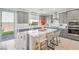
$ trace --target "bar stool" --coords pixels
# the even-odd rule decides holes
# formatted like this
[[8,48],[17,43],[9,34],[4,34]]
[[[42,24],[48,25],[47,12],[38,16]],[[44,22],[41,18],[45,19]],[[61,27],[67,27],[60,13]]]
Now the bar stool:
[[35,50],[47,50],[47,44],[48,40],[47,42],[46,34],[42,34],[38,36],[35,38]]
[[47,50],[47,43],[48,41],[46,37],[46,34],[42,35],[39,35],[40,45],[40,50]]
[[[60,41],[59,34],[60,36],[60,30],[57,30],[54,34],[54,39],[49,42],[51,42],[51,43],[56,45],[57,47],[58,45],[58,44]],[[54,43],[53,41],[54,40]]]
[[[54,33],[50,32],[52,33],[47,33],[48,45],[47,45],[49,49],[55,50],[55,46],[54,41],[55,43],[54,37]],[[52,39],[52,43],[50,42]]]

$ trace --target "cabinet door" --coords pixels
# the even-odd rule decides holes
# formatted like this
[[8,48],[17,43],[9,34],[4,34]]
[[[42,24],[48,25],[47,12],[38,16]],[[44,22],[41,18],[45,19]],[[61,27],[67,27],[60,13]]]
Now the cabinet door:
[[74,18],[75,20],[79,20],[79,10],[74,10]]
[[17,49],[20,49],[18,50],[22,49],[22,44],[23,34],[19,33],[18,34],[17,45]]
[[27,33],[23,33],[23,38],[22,43],[24,51],[25,50],[27,50]]
[[24,23],[28,23],[28,12],[26,12],[18,11],[17,14],[17,22],[21,24]]
[[68,20],[72,20],[74,15],[73,12],[68,12],[67,17]]
[[26,33],[19,33],[18,37],[17,41],[18,39],[18,47],[17,45],[18,49],[25,50],[27,49],[27,37]]
[[72,10],[74,11],[69,11],[67,16],[68,18],[68,20],[78,20],[79,18],[79,10]]
[[17,13],[17,22],[19,23],[23,23],[24,18],[23,17],[23,13],[19,11]]
[[64,12],[62,13],[59,14],[60,23],[67,23],[67,12]]
[[29,17],[29,16],[28,12],[24,12],[24,22],[28,23]]
[[68,30],[66,29],[61,29],[61,31],[60,36],[63,37],[67,37],[68,33]]

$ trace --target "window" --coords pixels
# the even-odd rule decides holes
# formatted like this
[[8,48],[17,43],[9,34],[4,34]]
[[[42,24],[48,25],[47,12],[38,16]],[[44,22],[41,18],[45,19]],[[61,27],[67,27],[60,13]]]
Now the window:
[[14,14],[15,13],[11,12],[2,11],[2,25],[1,36],[2,36],[1,40],[13,39],[14,37]]
[[1,17],[1,11],[0,14],[0,40],[1,38],[1,30],[2,26]]
[[7,32],[15,30],[14,29],[14,14],[10,12],[4,12],[3,10],[2,15],[2,26],[3,32]]

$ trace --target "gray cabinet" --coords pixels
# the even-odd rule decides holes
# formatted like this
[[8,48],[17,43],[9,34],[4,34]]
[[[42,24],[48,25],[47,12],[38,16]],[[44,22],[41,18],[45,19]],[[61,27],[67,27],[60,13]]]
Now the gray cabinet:
[[73,34],[68,33],[68,30],[66,29],[61,29],[61,31],[60,36],[66,38],[74,40],[79,41],[79,35]]
[[67,37],[68,33],[68,30],[66,29],[60,29],[61,31],[60,36],[63,37]]
[[70,20],[79,20],[79,10],[77,9],[78,10],[74,10],[67,12],[67,19]]
[[29,18],[28,12],[17,11],[17,23],[21,24],[26,23],[28,23],[28,16]]
[[77,10],[66,11],[68,12],[59,13],[60,24],[61,23],[69,23],[67,22],[75,20],[79,21],[79,9],[75,9]]
[[62,12],[64,13],[59,13],[59,19],[60,23],[67,23],[67,12]]

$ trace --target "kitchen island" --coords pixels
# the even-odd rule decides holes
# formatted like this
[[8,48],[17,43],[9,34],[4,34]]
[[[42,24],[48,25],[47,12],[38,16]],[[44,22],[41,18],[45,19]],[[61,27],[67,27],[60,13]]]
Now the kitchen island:
[[[36,50],[34,49],[40,50],[40,44],[36,42],[40,42],[38,41],[43,42],[47,40],[45,35],[48,33],[54,32],[58,30],[56,29],[46,29],[45,31],[41,31],[37,29],[38,30],[32,30],[28,31],[29,39],[29,50]],[[37,46],[37,47],[36,48],[36,46]]]

